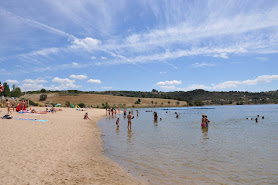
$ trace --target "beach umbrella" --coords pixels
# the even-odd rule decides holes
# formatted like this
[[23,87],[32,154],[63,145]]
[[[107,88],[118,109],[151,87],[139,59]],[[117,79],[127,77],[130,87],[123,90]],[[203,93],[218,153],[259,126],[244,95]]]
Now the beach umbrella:
[[56,104],[55,108],[56,107],[61,106],[61,104]]
[[0,83],[0,91],[1,93],[4,89],[4,86]]

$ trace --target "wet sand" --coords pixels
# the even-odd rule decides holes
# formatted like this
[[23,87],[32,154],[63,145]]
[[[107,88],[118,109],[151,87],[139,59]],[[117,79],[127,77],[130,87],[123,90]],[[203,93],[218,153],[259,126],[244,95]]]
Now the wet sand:
[[[39,115],[25,115],[13,112],[13,118],[35,118],[49,121],[45,122],[12,119],[10,120],[0,119],[0,184],[102,184],[127,184],[131,185],[136,184],[145,184],[131,176],[119,166],[108,158],[104,156],[100,130],[97,125],[97,121],[105,116],[105,110],[99,109],[88,109],[87,111],[91,120],[83,120],[84,111],[78,111],[74,109],[66,108],[62,108],[62,111]],[[5,115],[6,109],[0,107],[0,116]],[[45,108],[34,108],[37,110],[45,110]]]

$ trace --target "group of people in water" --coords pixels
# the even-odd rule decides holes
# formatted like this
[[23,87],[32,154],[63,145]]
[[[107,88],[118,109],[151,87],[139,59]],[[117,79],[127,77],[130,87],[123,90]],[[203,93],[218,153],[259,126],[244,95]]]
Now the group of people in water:
[[[259,119],[260,115],[256,115],[258,116],[254,119],[257,124],[258,121],[258,117]],[[264,119],[264,116],[260,117],[263,119]],[[247,120],[249,120],[248,116],[246,119]],[[250,120],[253,120],[253,118],[250,118]]]
[[[124,109],[123,112],[123,117],[126,118],[127,118],[128,125],[128,129],[131,129],[132,121],[132,119],[134,119],[133,113],[133,109],[130,110],[127,116],[127,109]],[[201,125],[202,128],[208,128],[208,124],[210,123],[210,120],[208,120],[207,115],[203,114],[202,116]],[[113,117],[115,113],[115,116],[117,112],[116,109],[112,108],[108,108],[110,109],[106,109],[106,116],[108,112],[109,117],[112,113],[112,117]],[[154,112],[153,114],[154,118],[154,122],[157,122],[158,120],[158,116],[157,112]],[[120,120],[119,116],[116,120],[116,125],[118,129],[120,121]],[[84,119],[89,119],[87,112],[84,116]],[[179,118],[179,114],[176,112],[175,111],[176,117],[177,118]],[[138,118],[139,114],[138,110],[136,110]],[[118,112],[119,114],[120,112],[120,108]],[[160,118],[160,121],[162,121],[162,118]],[[148,112],[153,112],[151,111],[145,111]],[[167,111],[166,113],[168,113]]]

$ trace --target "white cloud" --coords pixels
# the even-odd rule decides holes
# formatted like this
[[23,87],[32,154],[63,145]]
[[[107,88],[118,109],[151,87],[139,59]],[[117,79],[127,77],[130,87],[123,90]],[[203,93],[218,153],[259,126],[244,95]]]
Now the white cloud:
[[174,86],[160,86],[161,89],[166,90],[175,90],[177,88]]
[[267,61],[269,59],[266,57],[257,57],[254,59],[262,61]]
[[100,87],[105,90],[109,90],[113,88],[111,87]]
[[70,78],[82,80],[82,79],[86,79],[89,78],[85,75],[76,75],[72,74],[71,76],[70,74]]
[[94,79],[90,79],[86,82],[90,83],[94,83],[99,84],[102,82],[100,80]]
[[102,60],[106,60],[107,58],[103,56],[101,58]]
[[91,59],[94,60],[97,58],[94,56],[92,56]]
[[63,90],[71,88],[77,88],[81,86],[77,86],[75,83],[75,80],[71,80],[67,78],[61,79],[63,78],[56,77],[52,79],[52,82],[60,84],[61,85],[54,88],[58,90]]
[[10,85],[14,84],[18,84],[19,82],[16,80],[12,80],[9,79],[5,81]]
[[185,91],[197,89],[215,90],[219,90],[232,88],[236,88],[241,85],[256,85],[260,83],[270,83],[271,81],[278,80],[278,75],[262,75],[260,76],[259,76],[255,79],[251,80],[237,81],[228,81],[217,84],[213,84],[210,86],[209,86],[198,84],[191,85],[185,88],[177,88],[177,90],[183,90]]
[[182,83],[181,79],[180,81],[174,80],[172,81],[166,81],[162,82],[162,81],[157,83],[156,85],[160,86],[171,85],[178,85],[182,84]]
[[71,48],[76,49],[81,49],[90,50],[97,49],[102,43],[101,41],[90,37],[86,37],[85,39],[81,39],[75,38],[73,42],[72,41],[72,45]]
[[47,83],[47,81],[42,79],[38,79],[34,80],[30,79],[26,79],[22,81],[24,84],[36,84],[43,83]]
[[40,89],[45,88],[43,84],[42,86],[42,83],[47,83],[47,81],[42,79],[34,79],[36,80],[30,79],[26,79],[22,81],[22,85],[20,85],[20,87],[23,92],[25,91],[29,91],[42,90]]
[[213,55],[213,57],[217,57],[226,59],[230,58],[227,56],[227,53],[217,53]]
[[75,62],[72,62],[72,66],[75,67],[77,67],[79,64]]
[[28,91],[33,91],[40,90],[45,87],[41,84],[23,84],[21,85],[20,86],[20,87],[23,92]]
[[191,65],[194,67],[205,67],[210,66],[214,66],[216,65],[212,63],[208,63],[202,62],[204,63],[195,63]]

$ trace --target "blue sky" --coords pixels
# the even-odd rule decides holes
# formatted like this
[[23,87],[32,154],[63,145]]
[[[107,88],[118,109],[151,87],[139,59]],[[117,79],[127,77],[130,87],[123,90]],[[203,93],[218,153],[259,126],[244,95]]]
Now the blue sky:
[[256,92],[274,90],[278,90],[278,1],[236,0],[201,1],[161,0],[82,0],[57,0],[53,1],[43,0],[11,0],[0,2],[0,81],[19,86],[23,91],[44,89],[51,90],[60,90],[75,89],[87,91],[121,90],[150,91],[154,89],[161,91],[187,91],[200,88],[211,91],[247,91]]

